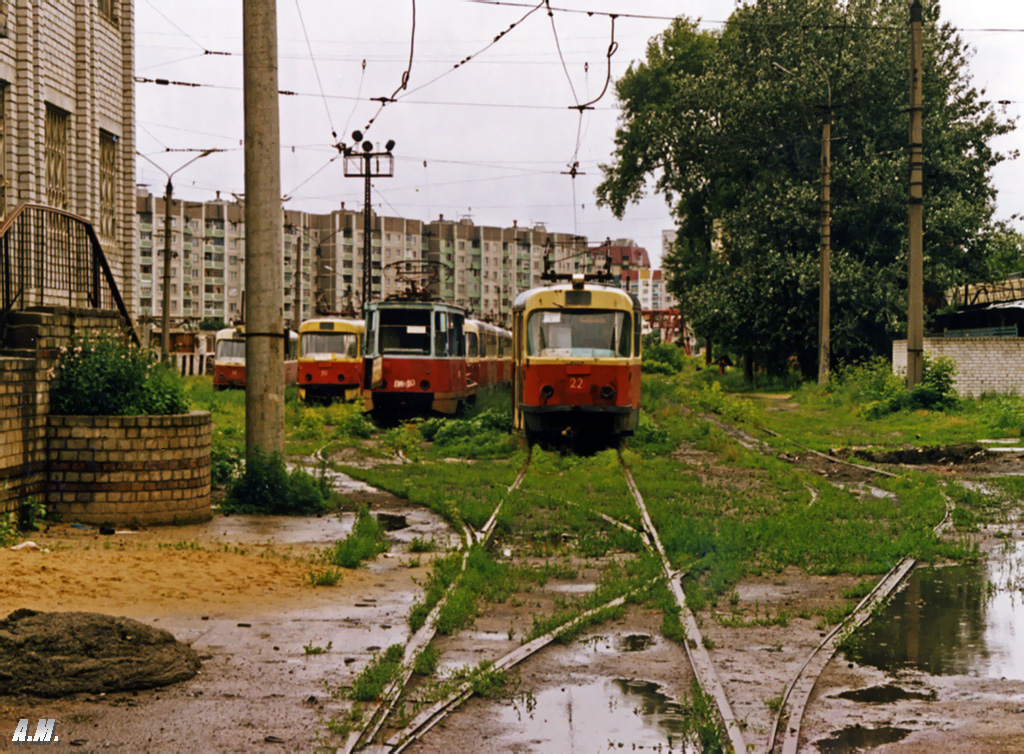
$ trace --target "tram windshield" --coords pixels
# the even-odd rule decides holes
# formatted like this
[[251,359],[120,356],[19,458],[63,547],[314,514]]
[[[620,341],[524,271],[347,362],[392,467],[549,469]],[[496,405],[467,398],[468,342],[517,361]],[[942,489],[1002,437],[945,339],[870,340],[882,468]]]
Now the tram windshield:
[[381,309],[379,313],[379,350],[381,354],[430,355],[431,347],[430,327],[431,321],[431,310],[399,309]]
[[354,358],[358,357],[358,337],[355,333],[322,332],[318,333],[304,333],[301,337],[301,355],[305,358],[312,358],[328,359],[333,357]]
[[629,357],[631,353],[631,337],[630,316],[626,312],[616,311],[556,309],[535,311],[530,314],[527,326],[527,355],[534,356],[564,358],[574,357],[585,358]]
[[216,358],[219,360],[233,359],[244,360],[246,353],[246,343],[242,340],[219,340],[216,344]]

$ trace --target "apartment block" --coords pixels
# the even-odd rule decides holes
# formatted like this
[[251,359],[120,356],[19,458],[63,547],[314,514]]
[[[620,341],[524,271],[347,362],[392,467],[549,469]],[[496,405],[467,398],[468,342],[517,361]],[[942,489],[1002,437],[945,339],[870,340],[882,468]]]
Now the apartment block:
[[[431,261],[439,272],[432,284],[435,295],[468,308],[472,316],[508,324],[513,300],[522,291],[541,284],[546,264],[559,273],[590,272],[593,262],[585,238],[547,231],[543,224],[521,229],[515,221],[510,228],[475,225],[470,218],[445,219],[443,215],[433,222],[370,214],[371,300],[395,295],[407,288],[412,269]],[[217,200],[203,203],[171,201],[171,237],[170,316],[177,322],[214,318],[229,321],[242,318],[244,279],[244,204],[237,200]],[[322,313],[357,313],[362,309],[365,242],[363,213],[342,206],[326,215],[284,210],[284,235],[281,255],[284,275],[284,319],[294,328],[298,322]],[[164,200],[140,189],[137,202],[139,218],[138,259],[140,274],[138,312],[153,320],[162,315],[163,285]]]

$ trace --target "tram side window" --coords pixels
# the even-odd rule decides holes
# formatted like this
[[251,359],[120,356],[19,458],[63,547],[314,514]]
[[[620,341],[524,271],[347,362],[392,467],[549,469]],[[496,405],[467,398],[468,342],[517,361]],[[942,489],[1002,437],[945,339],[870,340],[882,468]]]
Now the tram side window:
[[632,350],[632,330],[629,314],[618,311],[583,310],[577,311],[563,310],[541,310],[531,313],[527,327],[527,353],[534,356],[595,358],[630,357]]
[[367,355],[374,351],[376,344],[376,335],[377,311],[372,311],[367,314],[365,328],[365,333],[363,342],[364,352]]
[[430,310],[383,310],[379,312],[380,321],[380,353],[426,355],[430,355]]
[[465,339],[462,328],[463,322],[462,317],[438,310],[435,314],[434,332],[435,342],[434,355],[441,357],[463,356],[465,352]]
[[467,356],[470,358],[474,358],[479,355],[477,334],[473,332],[466,333],[467,351]]

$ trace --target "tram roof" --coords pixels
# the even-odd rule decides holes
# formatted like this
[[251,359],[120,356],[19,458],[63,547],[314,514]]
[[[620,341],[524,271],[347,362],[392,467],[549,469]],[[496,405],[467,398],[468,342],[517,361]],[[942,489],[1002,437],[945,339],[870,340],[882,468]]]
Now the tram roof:
[[[633,294],[616,287],[590,283],[581,285],[567,283],[535,288],[520,293],[513,304],[514,311],[551,306],[586,306],[592,308],[629,310],[640,310],[641,306],[639,301]],[[566,295],[572,292],[590,292],[590,300],[585,303],[569,303]]]
[[373,309],[382,310],[387,309],[400,310],[404,309],[413,310],[421,309],[451,311],[461,313],[465,315],[467,311],[465,307],[455,304],[437,300],[426,301],[420,300],[414,300],[397,299],[393,300],[377,301],[369,302],[366,306],[367,309]]
[[[341,332],[349,332],[356,331],[361,332],[365,330],[365,324],[363,320],[350,318],[330,317],[326,317],[307,320],[301,323],[299,329],[299,333],[310,332],[317,332],[334,329]],[[327,324],[341,327],[336,327],[324,328]]]

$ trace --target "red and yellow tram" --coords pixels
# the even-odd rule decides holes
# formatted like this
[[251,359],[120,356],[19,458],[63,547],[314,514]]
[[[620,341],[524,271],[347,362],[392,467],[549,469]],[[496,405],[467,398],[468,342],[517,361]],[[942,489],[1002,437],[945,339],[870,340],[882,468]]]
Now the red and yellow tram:
[[470,319],[465,321],[467,372],[469,379],[481,389],[499,386],[508,386],[511,382],[512,332],[485,322]]
[[298,379],[300,401],[329,401],[333,399],[352,400],[360,395],[363,373],[362,344],[365,328],[361,320],[338,318],[318,318],[301,323],[299,330]]
[[514,351],[513,428],[530,439],[575,435],[612,438],[633,433],[638,426],[641,389],[641,311],[638,299],[621,289],[586,282],[582,275],[574,276],[571,283],[532,289],[519,295],[513,305],[513,345]]
[[370,302],[366,308],[364,405],[367,411],[379,413],[421,412],[432,411],[452,415],[476,394],[468,378],[465,351],[466,340],[464,330],[465,310],[461,307],[436,301],[408,300]]
[[[246,385],[246,349],[244,324],[218,330],[215,336],[215,343],[213,377],[213,386],[216,391],[234,387],[243,389]],[[285,344],[284,362],[283,364],[285,385],[295,384],[297,379],[297,357],[298,335],[289,329]]]

